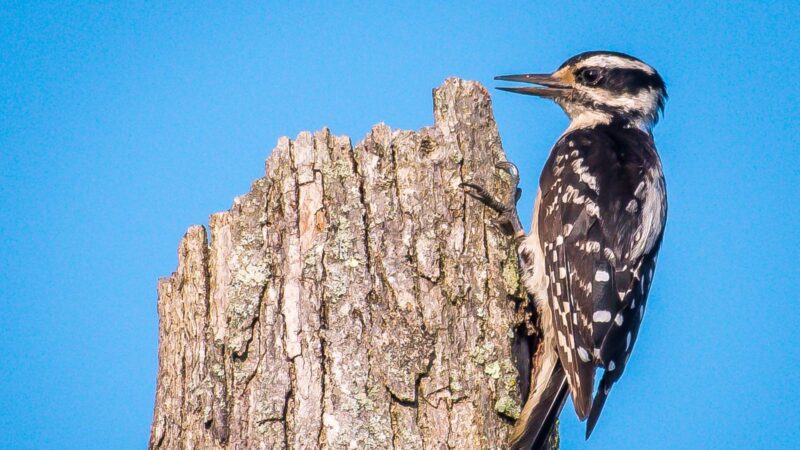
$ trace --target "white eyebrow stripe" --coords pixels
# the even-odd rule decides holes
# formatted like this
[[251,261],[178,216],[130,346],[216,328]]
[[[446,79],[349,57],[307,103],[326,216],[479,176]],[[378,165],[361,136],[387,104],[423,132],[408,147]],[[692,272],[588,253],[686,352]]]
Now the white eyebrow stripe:
[[654,69],[648,65],[642,62],[611,55],[597,55],[588,58],[578,63],[576,68],[589,67],[620,68],[625,69],[636,69],[644,71],[651,75],[655,73]]

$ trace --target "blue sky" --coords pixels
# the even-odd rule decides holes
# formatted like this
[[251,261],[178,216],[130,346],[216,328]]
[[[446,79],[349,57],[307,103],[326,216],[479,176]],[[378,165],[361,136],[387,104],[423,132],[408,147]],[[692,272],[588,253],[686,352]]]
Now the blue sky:
[[[157,358],[156,278],[175,269],[177,243],[189,224],[206,223],[209,213],[225,209],[263,172],[263,161],[279,137],[327,126],[358,141],[375,122],[413,129],[432,123],[430,90],[451,74],[493,85],[493,75],[552,70],[573,53],[607,48],[637,55],[658,68],[668,83],[670,96],[665,117],[655,130],[668,181],[670,208],[667,232],[643,331],[623,380],[615,388],[591,441],[583,443],[583,429],[568,406],[562,416],[563,448],[794,448],[800,435],[800,371],[798,235],[800,188],[798,64],[800,57],[800,8],[792,2],[617,2],[598,7],[588,2],[451,3],[409,7],[405,2],[358,5],[294,2],[291,7],[250,3],[129,2],[115,6],[84,2],[0,2],[0,448],[61,449],[144,448],[150,428]],[[525,222],[529,222],[536,179],[549,149],[567,123],[559,108],[544,101],[494,91],[494,108],[506,152],[521,168],[525,193],[519,206]]]

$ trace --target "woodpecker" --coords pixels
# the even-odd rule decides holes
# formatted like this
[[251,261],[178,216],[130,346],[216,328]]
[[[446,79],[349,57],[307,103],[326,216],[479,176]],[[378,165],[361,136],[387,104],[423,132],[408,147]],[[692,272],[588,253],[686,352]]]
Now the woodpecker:
[[[543,336],[543,349],[534,372],[530,374],[530,387],[521,415],[513,430],[509,444],[512,449],[542,449],[569,393],[578,418],[587,421],[586,440],[591,435],[610,391],[625,369],[642,321],[666,221],[667,205],[664,175],[651,132],[668,98],[664,81],[653,67],[634,57],[618,52],[599,51],[582,53],[567,60],[554,73],[499,76],[496,80],[530,83],[534,86],[498,88],[504,91],[547,98],[560,105],[571,121],[553,147],[542,171],[534,207],[532,231],[526,236],[515,209],[520,195],[518,170],[511,162],[500,162],[497,167],[512,174],[516,192],[508,203],[496,200],[481,186],[464,182],[465,191],[499,213],[497,221],[503,231],[517,238],[519,259],[526,291],[534,300]],[[593,396],[597,368],[604,369],[596,392]]]

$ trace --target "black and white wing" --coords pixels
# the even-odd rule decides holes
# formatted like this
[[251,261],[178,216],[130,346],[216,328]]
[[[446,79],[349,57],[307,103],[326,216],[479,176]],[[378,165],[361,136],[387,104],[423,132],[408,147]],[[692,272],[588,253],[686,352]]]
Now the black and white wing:
[[[538,210],[539,237],[544,255],[546,274],[549,279],[547,303],[552,307],[557,350],[566,375],[576,412],[582,421],[588,417],[587,436],[591,433],[610,389],[622,373],[636,338],[643,313],[666,217],[666,201],[660,163],[650,135],[635,129],[604,131],[602,127],[572,131],[561,138],[554,148],[544,169],[540,183],[542,202]],[[593,404],[592,395],[596,366],[605,368],[598,393]]]

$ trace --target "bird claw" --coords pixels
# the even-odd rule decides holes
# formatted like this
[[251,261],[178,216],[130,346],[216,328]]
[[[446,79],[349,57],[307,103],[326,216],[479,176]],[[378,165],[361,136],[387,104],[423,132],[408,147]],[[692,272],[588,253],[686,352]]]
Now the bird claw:
[[495,164],[496,168],[506,171],[510,175],[511,179],[511,183],[515,189],[514,202],[514,206],[516,209],[516,204],[519,200],[522,193],[522,189],[518,187],[520,179],[519,175],[519,171],[516,165],[508,161],[501,161]]
[[517,212],[517,203],[521,196],[522,190],[518,187],[519,179],[519,172],[517,168],[513,163],[506,161],[502,161],[495,164],[496,168],[507,172],[511,177],[511,181],[514,191],[514,195],[512,200],[508,202],[503,202],[497,199],[493,196],[483,187],[473,183],[465,182],[461,183],[460,186],[466,194],[474,198],[499,214],[497,218],[493,219],[492,223],[501,230],[502,233],[508,236],[513,236],[517,238],[524,237],[524,233]]
[[507,206],[495,198],[483,187],[472,183],[465,182],[460,184],[460,186],[466,194],[474,198],[499,214],[503,214],[506,212]]
[[505,171],[511,175],[516,181],[514,184],[518,183],[519,179],[519,171],[515,164],[508,161],[501,161],[497,163],[496,162],[495,167]]

